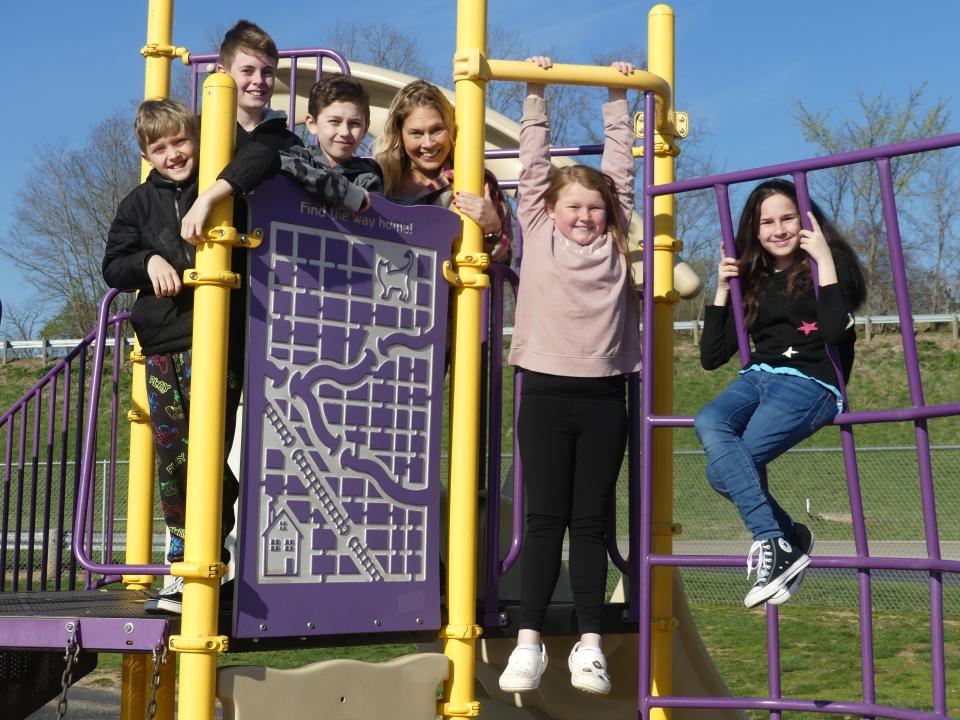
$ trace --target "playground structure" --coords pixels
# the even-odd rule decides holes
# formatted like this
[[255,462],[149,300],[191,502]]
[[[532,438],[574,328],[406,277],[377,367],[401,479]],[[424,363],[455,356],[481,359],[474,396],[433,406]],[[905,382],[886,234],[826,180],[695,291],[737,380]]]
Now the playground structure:
[[[83,345],[0,420],[6,426],[2,557],[8,558],[8,506],[16,499],[11,593],[0,579],[0,646],[14,651],[67,649],[67,668],[86,669],[90,660],[76,651],[125,652],[121,717],[173,717],[173,662],[162,662],[168,650],[180,653],[179,716],[211,719],[216,694],[237,718],[259,715],[229,702],[247,677],[258,680],[254,695],[278,686],[262,672],[216,671],[216,655],[228,649],[442,638],[444,656],[423,656],[428,708],[436,682],[449,676],[437,711],[447,717],[511,717],[490,690],[496,669],[476,666],[480,633],[489,659],[508,646],[516,623],[498,581],[519,553],[522,514],[512,514],[508,557],[500,560],[499,486],[499,435],[481,426],[499,428],[502,331],[498,300],[515,277],[511,270],[488,268],[477,225],[445,212],[434,208],[399,209],[377,199],[369,216],[323,213],[286,181],[276,180],[259,191],[252,204],[253,223],[264,235],[234,240],[252,247],[249,347],[261,350],[248,364],[244,488],[234,616],[218,616],[219,578],[219,461],[222,451],[225,332],[231,232],[229,203],[218,206],[210,241],[197,251],[197,268],[187,280],[196,286],[195,385],[190,433],[195,448],[190,464],[187,558],[171,568],[150,564],[153,467],[144,378],[135,376],[130,485],[125,532],[125,564],[92,561],[90,468],[96,446],[97,405],[108,325],[120,339],[122,317],[109,318],[110,292],[104,302],[90,373]],[[638,680],[614,679],[623,697],[565,708],[559,680],[529,702],[550,717],[705,715],[705,709],[825,712],[905,718],[947,718],[941,573],[960,572],[960,562],[941,560],[925,420],[960,412],[960,404],[925,407],[910,322],[900,323],[913,408],[840,415],[857,557],[814,557],[813,566],[855,569],[860,599],[862,697],[857,702],[780,698],[778,609],[768,606],[769,698],[720,697],[700,648],[688,651],[675,674],[677,639],[696,638],[671,567],[731,567],[743,563],[738,556],[672,556],[671,428],[691,425],[691,419],[673,417],[672,359],[673,271],[673,194],[714,187],[725,244],[733,248],[728,185],[783,174],[792,175],[807,206],[806,172],[851,162],[876,162],[882,186],[900,313],[911,316],[888,162],[894,156],[960,145],[958,135],[676,183],[671,10],[659,4],[650,13],[648,72],[626,79],[609,69],[558,65],[547,73],[525,63],[485,58],[485,3],[461,2],[454,72],[458,129],[456,190],[479,191],[482,184],[484,85],[490,79],[627,85],[646,93],[644,143],[644,288],[644,376],[630,390],[636,432],[629,451],[638,509],[631,525],[631,551],[625,559],[612,547],[612,559],[630,580],[623,602],[609,607],[617,642],[633,644]],[[852,423],[913,420],[916,430],[928,558],[916,559],[870,557],[860,500]],[[872,669],[871,570],[895,568],[927,573],[931,605],[932,713],[876,705]],[[35,547],[40,425],[34,422],[32,481],[26,439],[30,401],[39,421],[45,386],[50,408],[56,407],[59,376],[65,409],[58,429],[50,412],[46,452],[67,455],[69,438],[84,466],[72,496],[62,475],[52,505],[49,473],[44,496],[56,522],[41,529],[42,548]],[[201,185],[210,183],[232,152],[235,98],[230,79],[215,74],[204,83]],[[451,433],[444,621],[438,565],[441,536],[438,466],[447,284],[457,316],[451,375]],[[302,684],[286,675],[271,704],[280,713],[288,697],[317,692],[312,707],[333,717],[363,717],[351,698],[362,696],[366,668],[339,669],[343,693],[330,695],[308,672]],[[172,4],[152,0],[148,30],[146,97],[168,94],[170,59],[181,52],[171,42]],[[143,616],[138,609],[153,576],[170,572],[186,579],[183,619]],[[77,505],[71,542],[91,588],[123,580],[126,591],[62,595],[58,609],[31,600],[77,584],[78,566],[64,558],[70,499]],[[477,593],[478,498],[481,456],[487,459],[485,587]],[[274,539],[282,556],[310,515],[321,552],[301,554],[295,548],[278,564],[267,562]],[[377,538],[377,512],[401,512],[404,538]],[[291,117],[304,93],[296,51],[288,51]],[[338,417],[378,403],[391,410],[387,422],[373,414],[351,423]],[[338,438],[349,426],[368,433],[349,442],[370,452],[348,456]],[[385,691],[393,718],[424,705],[421,694],[409,706]],[[353,69],[333,52],[314,53],[312,73],[322,73],[324,55],[346,72]],[[376,393],[419,390],[405,407]],[[339,357],[325,354],[347,319],[359,333],[341,332]],[[492,321],[484,352],[481,319],[488,294]],[[307,478],[314,494],[289,492],[292,477]],[[22,586],[20,518],[29,517]],[[689,676],[705,676],[703,691],[680,686]],[[571,634],[569,621],[551,619],[556,634]],[[325,473],[344,481],[333,498]],[[376,484],[384,469],[399,491]],[[92,395],[84,421],[84,393],[88,373]],[[368,483],[361,491],[346,488],[348,477]],[[491,696],[479,704],[476,677]],[[299,301],[323,300],[317,307],[297,308]],[[748,347],[738,315],[742,353]],[[400,447],[421,437],[423,448]],[[389,508],[370,509],[387,495]],[[370,391],[359,399],[344,388]],[[115,425],[109,451],[117,456]],[[485,371],[490,393],[480,392]]]

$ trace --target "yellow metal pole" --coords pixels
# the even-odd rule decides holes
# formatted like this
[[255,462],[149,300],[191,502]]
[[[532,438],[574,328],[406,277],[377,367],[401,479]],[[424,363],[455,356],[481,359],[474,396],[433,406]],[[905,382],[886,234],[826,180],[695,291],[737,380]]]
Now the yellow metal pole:
[[[170,648],[180,656],[179,717],[183,720],[213,720],[216,683],[216,658],[227,646],[226,636],[216,636],[220,578],[225,569],[220,561],[221,541],[221,519],[229,300],[230,290],[238,285],[238,279],[230,270],[233,199],[229,197],[215,204],[207,222],[220,230],[210,231],[208,240],[197,245],[195,269],[184,271],[184,283],[194,287],[194,318],[190,414],[188,428],[191,450],[188,456],[185,537],[185,561],[172,565],[173,574],[185,577],[181,634],[170,637]],[[204,83],[198,189],[202,191],[211,186],[234,153],[237,90],[234,81],[225,73],[213,73]]]
[[[451,671],[438,710],[446,718],[470,718],[479,716],[479,704],[475,698],[475,663],[476,641],[482,631],[476,622],[477,496],[478,489],[480,330],[483,289],[489,285],[489,278],[483,273],[490,260],[482,251],[482,230],[476,223],[464,217],[463,237],[455,245],[455,279],[453,274],[456,327],[451,378],[451,429],[449,491],[447,585],[448,625],[440,632],[444,639],[444,652],[451,660]],[[458,129],[454,160],[455,170],[454,190],[483,194],[485,80],[455,73],[456,124]],[[486,51],[486,0],[459,0],[457,22],[457,54],[470,50],[482,56]]]
[[[654,198],[654,321],[655,325],[653,411],[656,415],[673,415],[673,326],[674,306],[678,298],[673,286],[673,253],[676,249],[673,195]],[[676,622],[673,616],[672,580],[673,568],[656,567],[652,574],[651,621],[651,673],[652,695],[672,695],[672,635]],[[672,554],[672,469],[673,435],[671,428],[657,428],[653,434],[653,528],[652,551],[657,554]],[[648,17],[648,70],[674,88],[674,12],[668,5],[658,4],[650,10]],[[654,153],[654,181],[657,185],[674,181],[674,156],[668,149]],[[661,147],[672,147],[674,137],[661,134],[672,132],[674,107],[671,93],[663,109],[670,121],[665,129],[659,128],[654,141]],[[670,717],[670,709],[653,708],[650,717],[655,720]],[[654,128],[645,128],[645,132],[653,132]]]
[[[139,342],[135,337],[134,348],[129,357],[133,364],[132,375],[131,408],[126,417],[131,424],[129,450],[126,543],[125,563],[137,565],[150,563],[152,546],[154,468],[154,452],[148,407],[144,361]],[[146,705],[144,695],[147,686],[149,657],[143,654],[126,654],[122,661],[121,704],[121,720],[141,720],[145,715]],[[150,0],[148,4],[147,46],[170,46],[172,41],[173,0]],[[170,57],[146,53],[144,98],[168,96],[170,84]],[[148,589],[152,583],[153,577],[128,575],[123,578],[125,588],[133,590]],[[143,160],[141,167],[141,181],[145,179],[151,167]],[[172,720],[172,708],[157,716],[163,720]]]
[[[555,63],[549,70],[543,70],[528,62],[490,59],[474,61],[480,73],[501,80],[515,82],[547,82],[555,84],[584,85],[654,91],[661,100],[670,103],[671,85],[651,70],[646,72],[638,70],[628,76],[611,67]],[[464,54],[464,59],[472,59],[469,54]]]

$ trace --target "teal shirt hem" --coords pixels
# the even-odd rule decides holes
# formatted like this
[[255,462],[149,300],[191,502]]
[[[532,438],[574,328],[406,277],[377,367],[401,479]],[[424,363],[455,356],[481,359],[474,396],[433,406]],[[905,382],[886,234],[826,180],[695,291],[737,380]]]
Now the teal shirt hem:
[[778,367],[771,366],[765,363],[755,363],[739,371],[741,374],[753,371],[760,371],[775,374],[789,375],[810,380],[820,385],[834,394],[837,399],[837,403],[838,413],[843,411],[843,400],[841,392],[837,387],[805,374],[793,368],[780,366]]

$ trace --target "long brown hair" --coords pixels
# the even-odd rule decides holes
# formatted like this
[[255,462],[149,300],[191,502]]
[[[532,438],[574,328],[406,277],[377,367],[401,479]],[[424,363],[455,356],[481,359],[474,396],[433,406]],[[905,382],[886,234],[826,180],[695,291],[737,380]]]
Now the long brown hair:
[[614,181],[610,176],[591,167],[582,164],[553,169],[549,184],[543,195],[543,199],[548,208],[554,208],[562,191],[571,185],[578,184],[586,189],[599,192],[603,200],[606,216],[606,232],[611,236],[616,247],[625,260],[629,285],[634,287],[630,265],[628,243],[628,225],[625,220],[620,206]]
[[[771,179],[757,185],[747,198],[739,219],[736,241],[743,295],[744,315],[747,327],[751,327],[757,318],[763,279],[775,270],[772,256],[764,250],[759,240],[759,222],[762,203],[771,196],[782,195],[789,199],[799,211],[796,188],[792,182],[781,179]],[[866,294],[866,285],[861,265],[856,253],[815,202],[811,201],[812,211],[833,254],[843,258],[849,268],[855,309],[864,301]],[[787,295],[791,297],[809,290],[813,284],[809,257],[806,252],[798,252],[797,258],[787,270]]]
[[451,140],[451,152],[445,163],[452,166],[453,160],[452,148],[456,138],[455,120],[453,107],[444,95],[435,85],[423,80],[416,80],[403,87],[392,100],[382,134],[374,141],[373,154],[384,173],[384,197],[394,197],[404,174],[410,167],[410,161],[403,146],[402,131],[404,123],[409,114],[419,107],[433,107],[440,115]]

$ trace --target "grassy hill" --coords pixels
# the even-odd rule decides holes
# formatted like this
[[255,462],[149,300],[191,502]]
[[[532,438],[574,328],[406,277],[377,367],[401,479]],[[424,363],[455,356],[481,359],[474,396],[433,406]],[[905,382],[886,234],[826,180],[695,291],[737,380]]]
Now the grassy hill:
[[[877,334],[869,343],[861,339],[849,388],[851,406],[856,410],[910,406],[899,335]],[[706,402],[717,394],[734,376],[738,367],[735,359],[722,369],[709,373],[700,369],[696,347],[688,333],[677,333],[675,337],[675,414],[692,415]],[[929,332],[918,335],[918,348],[926,403],[931,404],[960,401],[960,344],[955,343],[948,332]],[[43,366],[38,359],[12,361],[0,366],[0,412],[4,411],[20,398],[52,365]],[[915,444],[912,423],[860,426],[856,431],[858,444],[869,446]],[[935,444],[960,444],[960,418],[932,419],[929,424],[931,442]],[[827,429],[804,443],[804,447],[837,446],[838,440],[835,431]],[[675,448],[696,450],[699,446],[692,430],[681,429],[675,432]],[[121,378],[121,413],[129,403],[130,363],[125,363]],[[123,421],[120,425],[120,446],[124,448],[128,430]]]

